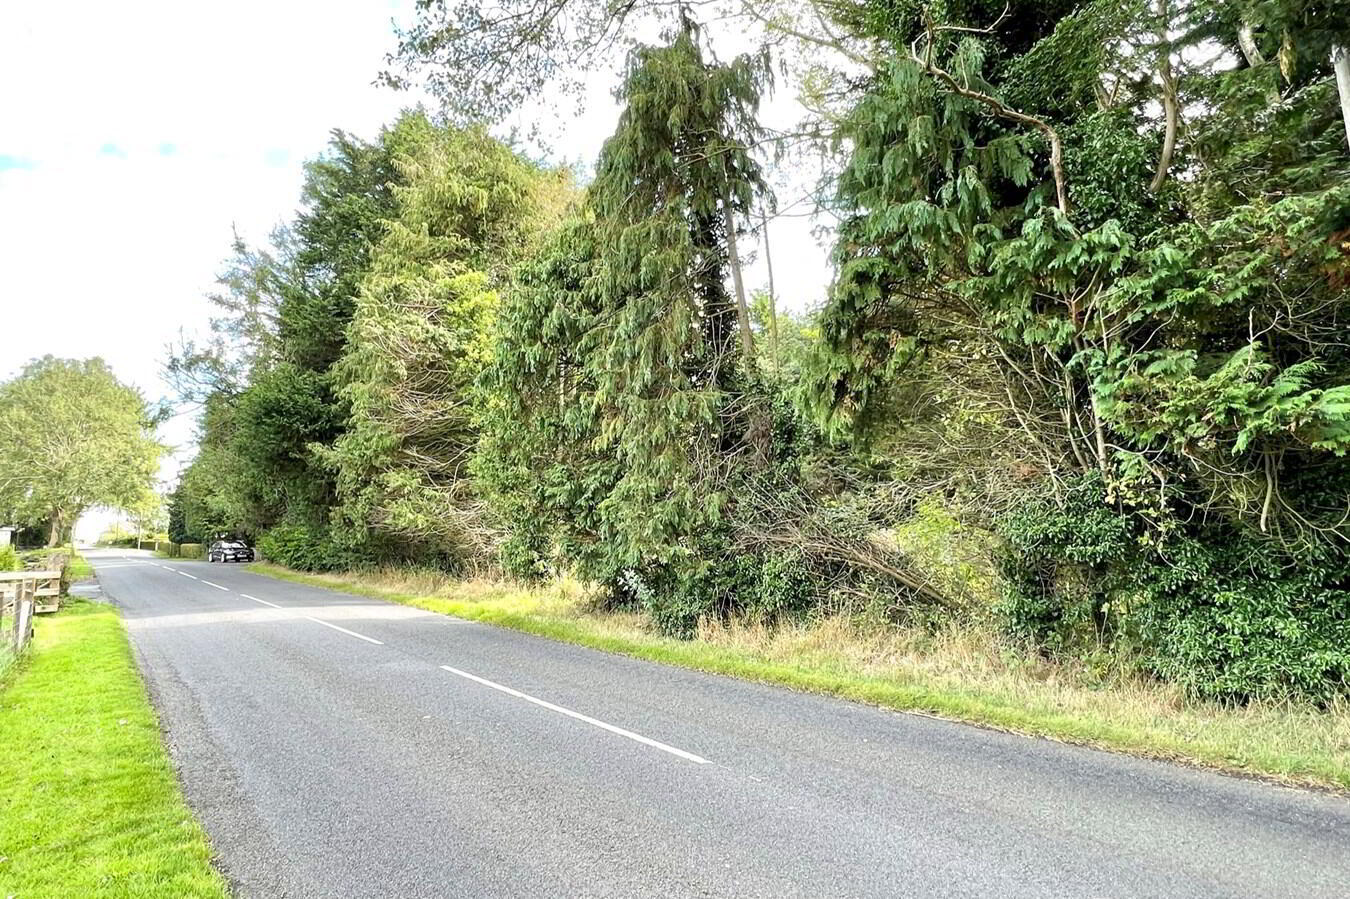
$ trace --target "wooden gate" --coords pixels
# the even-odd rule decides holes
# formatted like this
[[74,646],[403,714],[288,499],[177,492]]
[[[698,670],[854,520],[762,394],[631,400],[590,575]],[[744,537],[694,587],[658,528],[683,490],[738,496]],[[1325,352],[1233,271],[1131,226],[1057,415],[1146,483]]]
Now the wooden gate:
[[26,644],[31,637],[33,615],[56,611],[59,607],[62,571],[58,570],[33,571],[0,572],[0,644],[7,643],[16,655]]

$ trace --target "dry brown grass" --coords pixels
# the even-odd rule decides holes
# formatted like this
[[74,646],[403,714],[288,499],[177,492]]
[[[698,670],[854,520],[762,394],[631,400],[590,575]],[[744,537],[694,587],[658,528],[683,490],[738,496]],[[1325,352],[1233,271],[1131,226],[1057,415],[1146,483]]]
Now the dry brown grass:
[[952,628],[937,634],[831,616],[811,623],[771,627],[760,624],[704,622],[699,639],[768,661],[834,671],[853,677],[923,685],[939,691],[978,695],[1048,716],[1092,719],[1110,727],[1129,731],[1161,746],[1183,746],[1202,741],[1221,748],[1231,763],[1264,756],[1283,757],[1295,769],[1298,757],[1323,758],[1344,776],[1350,773],[1350,704],[1343,701],[1324,711],[1293,703],[1268,702],[1234,706],[1188,698],[1180,688],[1145,677],[1122,666],[1104,670],[1028,657],[1008,649],[992,634],[976,628]]

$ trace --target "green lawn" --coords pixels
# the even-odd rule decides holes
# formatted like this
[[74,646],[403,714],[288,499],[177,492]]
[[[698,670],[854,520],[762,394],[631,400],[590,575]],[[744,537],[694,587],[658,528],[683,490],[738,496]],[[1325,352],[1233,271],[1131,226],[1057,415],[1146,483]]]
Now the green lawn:
[[74,600],[59,614],[39,619],[34,643],[0,693],[0,892],[0,897],[227,897],[226,883],[212,868],[204,834],[183,801],[118,614],[112,607]]

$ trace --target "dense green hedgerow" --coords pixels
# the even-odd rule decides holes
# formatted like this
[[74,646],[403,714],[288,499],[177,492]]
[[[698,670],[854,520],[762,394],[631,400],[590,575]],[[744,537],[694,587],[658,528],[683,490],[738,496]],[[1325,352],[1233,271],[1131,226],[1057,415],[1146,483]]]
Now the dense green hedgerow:
[[309,525],[297,524],[282,524],[266,532],[257,543],[264,558],[297,570],[306,571],[329,571],[344,570],[358,565],[360,560],[350,547],[341,544],[326,530]]
[[713,561],[687,569],[624,570],[619,576],[616,593],[622,603],[635,606],[646,612],[662,632],[671,636],[690,637],[695,633],[700,619],[707,617],[721,618],[734,614],[757,620],[770,621],[804,612],[817,600],[821,592],[818,577],[807,560],[795,553],[729,552],[709,549],[702,556]]
[[1105,501],[1100,480],[1090,476],[1073,485],[1063,506],[1049,499],[1031,502],[1004,522],[1003,534],[1007,542],[1002,567],[1007,588],[999,610],[1008,632],[1053,653],[1081,653],[1107,643],[1133,655],[1143,667],[1200,695],[1228,699],[1293,695],[1326,701],[1350,685],[1350,555],[1335,545],[1302,546],[1294,553],[1274,541],[1221,522],[1188,524],[1157,540],[1136,521]]

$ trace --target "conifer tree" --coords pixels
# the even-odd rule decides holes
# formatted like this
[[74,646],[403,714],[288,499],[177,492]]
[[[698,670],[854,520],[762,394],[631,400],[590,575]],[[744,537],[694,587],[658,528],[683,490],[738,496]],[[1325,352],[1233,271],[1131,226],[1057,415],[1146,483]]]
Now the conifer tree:
[[500,400],[480,456],[480,470],[512,534],[507,561],[515,571],[538,571],[554,560],[610,587],[616,599],[642,601],[668,629],[682,631],[719,602],[706,576],[731,559],[736,489],[763,462],[769,437],[762,386],[755,374],[748,312],[727,284],[736,282],[733,233],[765,188],[751,150],[759,134],[755,111],[768,74],[763,57],[742,57],[724,65],[708,59],[695,24],[686,20],[667,45],[636,50],[618,95],[626,104],[615,134],[605,143],[585,210],[519,273],[506,304],[489,388]]
[[768,74],[763,59],[742,57],[724,65],[706,60],[696,26],[686,19],[670,45],[637,50],[618,96],[627,103],[615,134],[605,143],[589,198],[594,214],[598,252],[605,264],[600,275],[601,337],[588,363],[594,375],[601,441],[612,446],[625,471],[604,504],[624,563],[637,566],[645,557],[668,563],[680,556],[679,539],[717,522],[724,502],[728,470],[746,438],[747,331],[739,330],[736,302],[728,290],[730,230],[763,188],[760,171],[749,150],[759,130],[754,115]]
[[336,476],[339,518],[353,537],[368,537],[387,555],[438,559],[450,565],[484,553],[492,538],[478,513],[478,502],[468,478],[468,464],[479,433],[479,402],[473,387],[491,353],[491,324],[498,304],[494,276],[520,255],[528,228],[541,217],[532,196],[539,172],[479,129],[437,128],[418,114],[400,123],[407,149],[395,158],[403,185],[395,189],[396,213],[371,253],[371,266],[360,287],[343,355],[334,368],[341,398],[350,405],[345,431],[322,457]]

